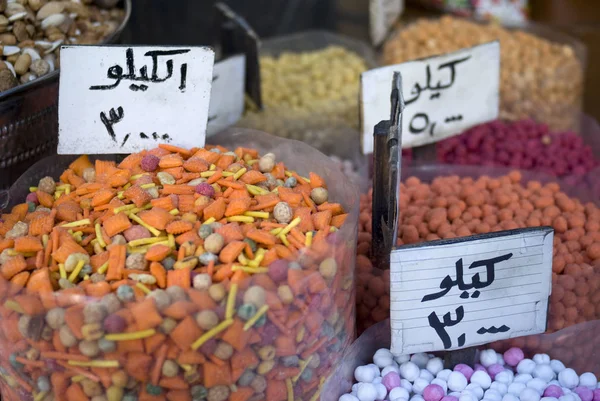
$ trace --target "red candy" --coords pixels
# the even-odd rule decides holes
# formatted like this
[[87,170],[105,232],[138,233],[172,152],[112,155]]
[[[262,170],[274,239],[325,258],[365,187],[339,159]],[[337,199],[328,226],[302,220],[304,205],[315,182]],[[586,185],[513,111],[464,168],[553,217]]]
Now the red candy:
[[146,154],[143,158],[140,164],[141,164],[141,168],[145,171],[150,172],[155,171],[158,167],[160,159],[156,156],[151,154]]

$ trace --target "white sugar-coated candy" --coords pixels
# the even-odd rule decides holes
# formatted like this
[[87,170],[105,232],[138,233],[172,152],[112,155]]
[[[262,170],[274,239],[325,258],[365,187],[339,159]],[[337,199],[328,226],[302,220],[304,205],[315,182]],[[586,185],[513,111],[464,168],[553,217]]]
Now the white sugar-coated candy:
[[558,379],[561,386],[571,389],[576,388],[579,383],[579,377],[574,370],[570,368],[563,369],[558,375]]
[[490,389],[494,390],[501,394],[502,396],[508,392],[508,388],[507,384],[498,381],[494,381],[490,386]]
[[377,350],[373,357],[373,361],[375,365],[376,365],[380,368],[384,368],[387,366],[392,365],[393,361],[393,356],[389,350],[384,348]]
[[540,401],[540,394],[535,390],[530,388],[526,388],[520,393],[519,397],[521,401]]
[[503,366],[505,366],[505,361],[502,354],[498,353],[496,354],[497,356],[497,363]]
[[558,398],[554,397],[542,397],[540,401],[558,401]]
[[392,401],[397,399],[400,398],[408,400],[410,396],[409,392],[405,389],[401,387],[399,387],[392,389],[389,393],[388,398]]
[[412,383],[405,379],[401,379],[400,384],[401,387],[406,389],[409,393],[412,392]]
[[536,366],[536,364],[533,360],[529,359],[525,359],[521,360],[518,364],[516,369],[519,374],[532,374]]
[[535,363],[540,364],[549,364],[551,360],[550,356],[547,354],[537,354],[532,358]]
[[564,394],[572,393],[572,391],[570,389],[563,387],[562,388]]
[[460,393],[459,400],[460,401],[478,401],[472,393],[468,391],[463,391]]
[[446,394],[448,390],[447,383],[445,380],[434,378],[431,382],[430,384],[435,384],[440,386],[444,390],[444,394]]
[[501,401],[502,397],[502,394],[495,390],[490,388],[491,389],[486,390],[483,398],[495,401]]
[[465,391],[470,391],[478,400],[482,399],[484,395],[484,390],[478,384],[474,383],[470,383],[466,386]]
[[400,375],[404,378],[411,382],[413,382],[419,377],[420,371],[419,367],[418,367],[414,362],[410,361],[404,363],[400,365]]
[[447,396],[451,396],[459,398],[461,394],[461,392],[451,392],[447,394],[449,395]]
[[452,391],[461,391],[465,389],[468,383],[468,382],[466,378],[462,373],[455,371],[450,374],[447,381],[448,383],[448,389]]
[[359,401],[359,399],[353,395],[349,394],[344,394],[337,400],[340,401]]
[[573,397],[574,397],[575,401],[581,401],[581,399],[579,395],[575,392],[574,391],[570,393]]
[[535,378],[526,383],[526,386],[535,390],[540,394],[540,397],[543,393],[543,392],[547,386],[547,382],[539,378]]
[[533,376],[530,374],[518,374],[514,379],[513,381],[516,382],[521,383],[525,383],[533,379]]
[[[539,378],[543,380],[547,383],[555,378],[555,374],[553,369],[552,368],[549,363],[547,364],[538,364],[535,368],[532,374],[533,378]],[[546,354],[541,354],[544,355]]]
[[395,356],[394,359],[399,365],[404,363],[410,361],[410,355],[398,355],[400,356]]
[[434,379],[434,375],[426,369],[421,369],[419,377],[424,379],[430,382]]
[[360,366],[356,368],[354,372],[354,376],[357,382],[364,383],[371,383],[376,376],[373,370],[373,369],[368,366]]
[[559,373],[566,368],[564,364],[559,360],[551,360],[550,363],[550,365],[555,373]]
[[598,381],[596,377],[593,373],[589,372],[586,372],[581,375],[579,379],[579,385],[582,386],[592,389],[596,388],[598,385]]
[[373,364],[371,364],[365,365],[374,371],[375,377],[381,376],[380,375],[380,369],[377,365]]
[[381,377],[375,377],[373,381],[371,382],[374,384],[378,384],[382,382],[383,378]]
[[448,381],[447,380],[448,378],[452,372],[452,370],[448,369],[443,369],[443,370],[437,373],[436,378],[437,378]]
[[418,394],[422,394],[424,389],[429,385],[429,381],[425,379],[419,377],[414,381],[412,389],[414,393]]
[[573,394],[575,393],[569,393],[567,394],[562,395],[564,396],[559,397],[559,401],[576,401],[576,399]]
[[355,383],[352,387],[352,391],[353,393],[357,393],[358,389],[358,388],[361,383]]
[[431,359],[427,362],[426,369],[434,375],[436,375],[441,371],[444,369],[443,362],[441,358],[436,357]]
[[424,400],[422,396],[417,394],[418,395],[413,395],[410,399],[410,401],[424,401]]
[[386,398],[387,394],[387,390],[385,386],[383,384],[379,383],[377,384],[375,384],[377,395],[376,399],[379,400],[383,400]]
[[496,375],[494,380],[497,382],[502,383],[506,385],[508,385],[512,382],[513,378],[510,371],[505,370],[497,374]]
[[526,384],[521,382],[512,382],[508,387],[508,393],[513,394],[518,396],[525,388],[527,388]]
[[424,369],[426,366],[429,360],[430,359],[428,355],[424,353],[416,353],[411,356],[410,360],[417,365],[420,369]]
[[497,356],[496,352],[492,349],[489,349],[481,351],[479,358],[480,359],[480,363],[486,368],[492,365],[497,363]]
[[560,384],[557,379],[553,379],[555,380],[551,380],[548,384],[548,386],[553,385],[559,386],[560,388]]
[[377,397],[377,391],[376,386],[371,383],[361,383],[359,387],[358,386],[357,396],[360,401],[375,401]]
[[399,367],[396,365],[392,365],[385,367],[381,372],[381,376],[384,377],[389,373],[392,372],[399,373]]
[[503,396],[502,401],[519,401],[518,397],[515,395],[511,393],[508,393]]
[[489,388],[491,384],[492,380],[488,373],[484,371],[475,371],[471,377],[470,381],[477,384],[484,389],[484,390]]

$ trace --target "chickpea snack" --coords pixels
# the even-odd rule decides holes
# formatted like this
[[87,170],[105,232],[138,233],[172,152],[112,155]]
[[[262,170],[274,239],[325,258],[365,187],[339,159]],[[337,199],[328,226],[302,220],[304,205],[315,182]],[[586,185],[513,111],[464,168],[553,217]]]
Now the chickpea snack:
[[219,145],[188,149],[162,144],[154,149],[122,157],[57,156],[39,162],[10,189],[11,209],[0,217],[0,385],[5,400],[64,401],[197,401],[283,401],[291,399],[318,400],[324,383],[355,335],[354,268],[359,199],[355,189],[331,160],[308,146],[249,130],[237,129],[218,135]]

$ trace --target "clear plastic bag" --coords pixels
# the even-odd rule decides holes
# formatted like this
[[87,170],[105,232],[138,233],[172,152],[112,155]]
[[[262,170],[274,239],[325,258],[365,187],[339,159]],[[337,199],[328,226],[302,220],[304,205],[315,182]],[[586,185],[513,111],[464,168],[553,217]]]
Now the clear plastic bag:
[[[200,311],[215,311],[220,321],[225,314],[226,296],[213,308],[202,307],[197,301],[209,294],[204,290],[188,288],[181,305],[170,318],[177,322],[176,329],[165,332],[160,325],[152,335],[141,340],[118,341],[116,350],[104,350],[110,344],[100,343],[105,337],[102,327],[80,327],[84,320],[83,307],[106,299],[88,296],[87,290],[55,291],[30,291],[0,277],[0,386],[5,401],[38,400],[72,401],[83,394],[124,394],[133,400],[189,400],[219,386],[219,392],[244,392],[241,399],[286,399],[290,390],[293,396],[308,399],[321,389],[322,383],[338,363],[344,349],[353,341],[355,334],[354,266],[358,212],[358,192],[327,157],[302,143],[275,137],[254,130],[230,129],[218,137],[209,139],[221,146],[255,148],[262,154],[270,152],[300,174],[317,173],[327,182],[330,198],[340,202],[349,214],[342,228],[327,236],[325,242],[315,243],[288,259],[289,263],[299,263],[304,275],[293,286],[293,302],[284,306],[278,301],[278,289],[267,273],[249,274],[239,283],[234,310],[239,307],[250,285],[262,286],[266,291],[270,309],[263,324],[243,330],[244,322],[234,314],[234,324],[217,335],[220,343],[232,343],[231,359],[220,360],[203,346],[194,352],[191,348],[182,349],[173,336],[175,330]],[[40,178],[49,175],[56,179],[75,157],[55,156],[37,163],[13,185],[10,191],[10,208],[24,200],[30,186],[36,185]],[[137,332],[144,323],[147,315],[141,306],[148,300],[141,292],[133,302],[112,304],[111,316],[126,315],[127,328],[119,328],[118,333]],[[75,335],[74,345],[67,348],[62,344],[61,335],[48,324],[48,310],[57,306],[65,309],[65,322]],[[161,368],[156,366],[162,347],[176,373],[174,377],[160,376],[159,380],[151,379]],[[319,263],[327,258],[334,259],[337,270],[325,282],[319,270]],[[101,350],[94,358],[82,357],[80,350],[84,341],[98,344]],[[122,156],[102,155],[100,159],[119,160]],[[225,400],[215,393],[215,399]]]

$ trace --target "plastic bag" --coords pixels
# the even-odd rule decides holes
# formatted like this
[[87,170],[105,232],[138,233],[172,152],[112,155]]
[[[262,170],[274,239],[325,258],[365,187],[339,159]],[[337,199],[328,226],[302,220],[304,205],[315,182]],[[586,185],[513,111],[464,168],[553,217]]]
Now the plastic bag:
[[[89,322],[86,307],[100,300],[77,290],[55,292],[26,290],[0,277],[0,382],[3,398],[8,401],[27,400],[59,400],[82,396],[100,395],[110,391],[140,399],[154,399],[153,395],[169,399],[189,399],[212,393],[215,399],[231,391],[244,392],[246,398],[286,398],[289,386],[294,396],[308,399],[320,390],[324,379],[337,364],[343,351],[355,337],[354,267],[358,209],[358,195],[355,189],[327,157],[302,143],[274,137],[254,130],[231,129],[212,140],[223,146],[254,148],[263,154],[270,152],[300,174],[317,173],[327,182],[331,201],[339,200],[349,214],[341,229],[327,236],[325,242],[313,243],[310,248],[287,256],[291,273],[291,263],[299,263],[304,275],[290,285],[293,289],[291,304],[280,304],[278,287],[267,273],[248,274],[238,282],[237,296],[232,299],[238,314],[249,286],[262,286],[266,291],[268,309],[263,322],[257,321],[246,330],[241,329],[246,323],[234,314],[232,326],[217,334],[218,341],[208,340],[195,353],[190,346],[183,347],[174,339],[183,337],[209,334],[196,326],[195,312],[214,311],[221,321],[225,317],[228,294],[219,302],[205,290],[189,289],[183,295],[178,307],[147,312],[146,307],[153,304],[140,292],[135,300],[124,304],[105,299],[113,293],[103,296],[101,302],[114,308],[109,316],[121,316],[128,326],[106,332],[121,334],[144,332],[145,337],[141,340],[106,338],[103,328],[109,328],[105,319],[102,325],[81,326]],[[50,174],[56,179],[75,157],[57,156],[38,162],[10,190],[11,207],[24,200],[29,186],[36,185],[40,178]],[[326,258],[337,267],[325,282],[318,265]],[[64,325],[60,325],[60,316],[49,317],[47,310],[57,306],[65,309]],[[97,356],[84,357],[78,351],[91,346],[101,348]],[[160,375],[163,357],[170,361],[171,376]],[[169,331],[162,326],[168,309],[173,325]],[[221,347],[220,354],[232,352],[218,360],[215,347]],[[122,158],[108,155],[99,158],[116,160]],[[200,306],[208,299],[215,307]],[[155,326],[157,316],[162,322]]]
[[[591,372],[600,377],[600,320],[597,320],[575,325],[551,334],[542,334],[518,338],[512,340],[515,346],[526,344],[523,349],[527,358],[537,353],[546,353],[553,359],[559,359],[569,368],[575,369],[578,373]],[[354,382],[354,369],[359,366],[372,363],[372,358],[377,349],[390,347],[391,337],[389,319],[374,325],[362,334],[346,351],[341,362],[325,385],[320,401],[337,401],[340,396],[351,391],[351,387]],[[492,343],[491,346],[501,353],[507,349],[498,343]],[[439,353],[441,357],[444,353]]]

